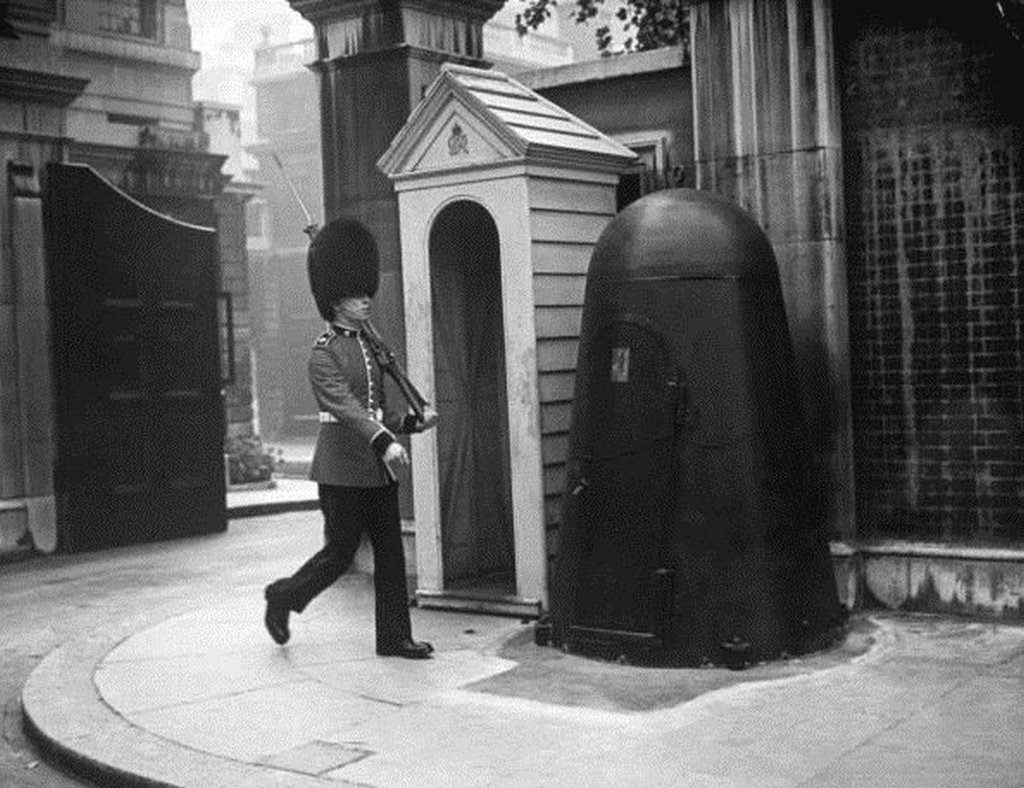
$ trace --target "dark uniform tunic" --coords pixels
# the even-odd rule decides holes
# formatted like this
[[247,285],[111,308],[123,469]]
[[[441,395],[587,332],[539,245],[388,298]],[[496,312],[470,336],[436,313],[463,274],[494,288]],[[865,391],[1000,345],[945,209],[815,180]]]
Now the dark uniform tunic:
[[408,425],[404,415],[389,409],[384,395],[381,372],[360,332],[335,326],[321,336],[314,345],[309,363],[309,377],[319,409],[321,424],[310,472],[310,478],[322,484],[358,487],[380,487],[391,482],[390,474],[380,458],[394,439],[394,433],[404,431]]
[[415,424],[415,418],[387,408],[381,372],[361,332],[334,325],[316,340],[309,362],[309,377],[320,412],[321,425],[309,476],[319,483],[319,498],[324,518],[325,546],[289,578],[284,578],[271,585],[291,609],[300,613],[311,600],[344,573],[350,565],[364,529],[372,542],[374,560],[376,644],[378,651],[390,649],[411,636],[396,481],[381,458],[398,432],[410,432]]

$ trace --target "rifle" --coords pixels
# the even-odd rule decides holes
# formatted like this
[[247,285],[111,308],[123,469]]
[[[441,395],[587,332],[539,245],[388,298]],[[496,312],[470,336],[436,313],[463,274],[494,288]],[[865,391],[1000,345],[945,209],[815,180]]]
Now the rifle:
[[[391,377],[411,409],[420,425],[425,423],[424,409],[429,403],[416,388],[398,362],[395,354],[385,342],[373,324],[368,319],[364,324],[364,334],[377,362],[383,373]],[[276,152],[270,151],[294,199],[302,210],[307,222],[303,231],[312,241],[320,230],[298,193],[283,164]]]
[[391,377],[398,387],[400,392],[412,410],[420,426],[426,422],[424,409],[429,403],[416,388],[398,362],[394,353],[385,343],[371,321],[367,320],[364,324],[364,333],[378,364],[383,372]]
[[279,168],[286,184],[288,187],[294,199],[299,206],[304,215],[307,222],[302,231],[309,237],[311,242],[315,237],[318,231],[318,225],[313,219],[297,191],[281,160],[275,151],[271,151],[272,158]]

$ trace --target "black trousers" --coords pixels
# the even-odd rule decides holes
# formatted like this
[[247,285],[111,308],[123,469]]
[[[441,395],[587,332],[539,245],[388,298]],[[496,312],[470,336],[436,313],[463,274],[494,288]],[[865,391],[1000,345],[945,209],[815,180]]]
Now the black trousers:
[[412,636],[405,576],[405,563],[396,484],[371,488],[349,487],[319,484],[319,499],[324,518],[325,546],[307,561],[290,577],[278,581],[273,585],[291,610],[301,613],[312,599],[337,580],[351,565],[363,531],[367,532],[373,549],[374,569],[376,645],[377,650],[393,647]]

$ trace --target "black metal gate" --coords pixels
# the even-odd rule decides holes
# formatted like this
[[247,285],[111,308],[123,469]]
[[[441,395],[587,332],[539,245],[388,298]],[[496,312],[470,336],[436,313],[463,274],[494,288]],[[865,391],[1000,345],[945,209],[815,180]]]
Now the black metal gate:
[[216,231],[180,222],[151,210],[113,187],[88,166],[53,164],[48,169],[45,207],[56,393],[57,462],[55,470],[60,548],[80,550],[218,531],[226,527],[223,449],[224,422],[218,342]]

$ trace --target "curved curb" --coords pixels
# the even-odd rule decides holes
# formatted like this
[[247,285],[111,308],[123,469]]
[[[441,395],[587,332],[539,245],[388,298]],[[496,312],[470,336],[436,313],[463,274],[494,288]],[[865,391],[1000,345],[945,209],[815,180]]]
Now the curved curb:
[[287,513],[318,510],[321,506],[317,499],[301,499],[249,504],[240,504],[226,507],[226,515],[228,520],[232,520],[256,517],[268,516]]
[[262,788],[306,788],[353,785],[337,779],[323,779],[302,773],[231,760],[193,749],[155,735],[127,721],[103,701],[93,681],[95,669],[109,651],[134,632],[153,624],[152,619],[142,626],[136,621],[120,625],[115,632],[98,633],[64,644],[46,656],[30,675],[22,691],[21,698],[26,733],[42,752],[81,775],[111,788]]
[[39,728],[29,714],[23,702],[22,706],[24,731],[26,735],[49,762],[59,764],[73,773],[86,778],[100,785],[108,785],[114,788],[178,788],[176,786],[122,770],[110,764],[96,760],[63,744],[55,738],[51,738]]
[[[120,621],[86,636],[67,642],[47,655],[30,674],[21,694],[25,731],[44,754],[77,773],[109,788],[272,788],[306,788],[357,785],[337,778],[332,779],[268,764],[237,760],[190,747],[153,733],[127,720],[102,698],[93,677],[108,653],[135,634],[196,608],[194,603],[179,602]],[[887,629],[883,626],[872,648],[855,658],[854,662],[878,660]],[[497,654],[510,638],[504,635],[477,645],[481,652]],[[743,692],[760,685],[778,683],[781,677],[774,677],[763,682],[751,682]],[[664,717],[664,713],[647,713],[654,724]],[[792,681],[808,678],[802,673],[787,678]],[[493,702],[517,702],[514,695]]]

